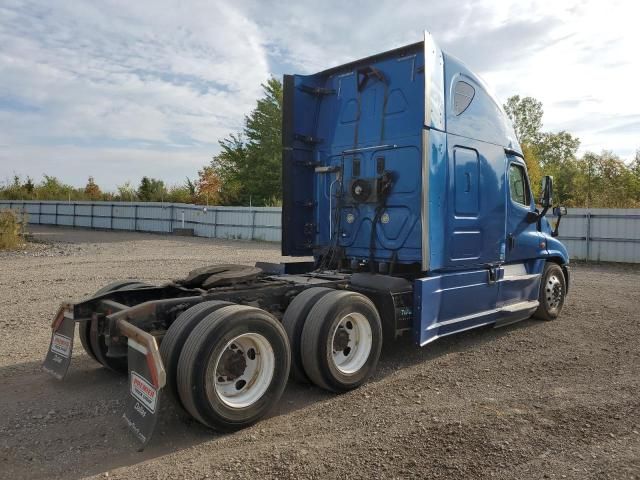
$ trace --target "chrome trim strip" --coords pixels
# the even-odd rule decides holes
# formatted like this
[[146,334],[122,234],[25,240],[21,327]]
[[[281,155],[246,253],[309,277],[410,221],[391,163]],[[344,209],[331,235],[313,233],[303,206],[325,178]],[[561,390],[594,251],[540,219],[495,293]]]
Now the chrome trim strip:
[[445,123],[444,114],[445,110],[444,99],[444,63],[442,51],[435,42],[431,34],[427,30],[424,33],[424,67],[425,89],[425,126],[429,128],[434,128],[445,131]]
[[458,333],[488,325],[496,322],[495,320],[491,320],[480,324],[470,326],[463,329],[457,330],[450,332],[445,333],[441,335],[437,335],[419,344],[422,347],[433,342],[438,339],[446,336]]
[[422,240],[421,238],[422,271],[428,271],[430,265],[429,234],[429,179],[430,153],[429,130],[424,127],[422,138],[422,161],[421,182],[422,186],[421,205],[421,226]]
[[493,315],[502,311],[502,308],[496,308],[458,317],[457,317],[439,322],[435,322],[425,329],[426,331],[445,326],[461,322],[463,322],[486,316]]
[[431,84],[429,72],[427,70],[428,65],[432,63],[428,61],[433,53],[429,40],[432,40],[430,35],[426,30],[424,33],[424,71],[425,93],[424,106],[425,110],[424,113],[424,124],[427,128],[431,126]]

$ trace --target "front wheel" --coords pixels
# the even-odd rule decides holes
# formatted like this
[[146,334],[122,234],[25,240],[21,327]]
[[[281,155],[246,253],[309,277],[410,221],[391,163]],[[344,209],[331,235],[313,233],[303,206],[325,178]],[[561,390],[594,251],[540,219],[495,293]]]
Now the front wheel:
[[546,263],[541,280],[539,295],[539,305],[533,316],[536,318],[547,321],[554,320],[558,317],[562,309],[566,295],[566,281],[562,269],[558,264],[552,263]]

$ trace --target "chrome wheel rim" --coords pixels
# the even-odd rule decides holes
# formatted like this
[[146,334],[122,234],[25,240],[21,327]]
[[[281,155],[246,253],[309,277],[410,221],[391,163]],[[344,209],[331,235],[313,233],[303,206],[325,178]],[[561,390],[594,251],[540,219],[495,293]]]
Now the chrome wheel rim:
[[266,392],[273,378],[275,367],[275,355],[272,347],[268,340],[262,335],[257,333],[247,333],[238,336],[229,341],[217,358],[209,360],[206,373],[206,392],[210,402],[216,397],[230,408],[246,408],[257,402]]
[[557,309],[560,305],[562,301],[563,293],[562,283],[559,278],[555,275],[551,275],[548,279],[545,288],[545,296],[547,303],[548,307],[553,310]]
[[368,359],[372,348],[372,330],[368,320],[363,314],[353,312],[343,317],[338,323],[333,332],[331,344],[332,352],[331,358],[335,368],[343,374],[347,375],[354,374],[362,368]]

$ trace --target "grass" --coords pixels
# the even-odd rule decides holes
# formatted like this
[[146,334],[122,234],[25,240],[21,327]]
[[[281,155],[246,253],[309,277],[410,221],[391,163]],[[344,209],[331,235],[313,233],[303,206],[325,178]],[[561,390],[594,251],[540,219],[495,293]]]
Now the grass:
[[24,225],[26,225],[26,214],[20,214],[11,210],[2,210],[0,213],[0,250],[12,250],[20,247],[24,244],[23,233]]

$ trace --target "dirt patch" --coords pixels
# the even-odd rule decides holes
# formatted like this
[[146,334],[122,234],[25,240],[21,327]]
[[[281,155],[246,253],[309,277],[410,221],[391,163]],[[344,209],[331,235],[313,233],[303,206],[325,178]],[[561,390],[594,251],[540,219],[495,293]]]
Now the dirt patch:
[[0,256],[0,331],[0,379],[3,415],[0,419],[0,478],[81,478],[85,476],[149,479],[190,478],[503,478],[640,478],[640,267],[582,264],[574,266],[571,291],[561,318],[554,322],[527,321],[501,329],[486,328],[443,339],[421,350],[407,338],[386,346],[375,378],[358,391],[336,396],[307,385],[290,384],[271,417],[250,428],[231,435],[216,435],[198,424],[180,417],[171,405],[165,404],[155,437],[146,451],[138,452],[121,419],[127,388],[125,379],[100,368],[77,347],[68,378],[62,384],[40,372],[39,366],[48,344],[51,318],[61,300],[81,297],[116,279],[133,278],[154,282],[185,275],[190,269],[216,262],[250,264],[259,260],[280,261],[279,245],[103,232],[84,232],[53,229],[36,231],[36,237],[48,241],[30,253]]

